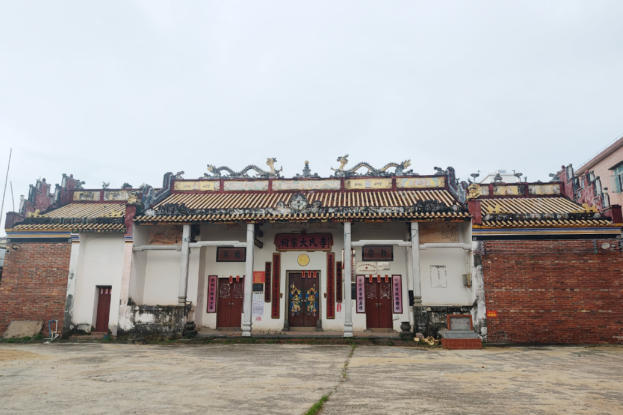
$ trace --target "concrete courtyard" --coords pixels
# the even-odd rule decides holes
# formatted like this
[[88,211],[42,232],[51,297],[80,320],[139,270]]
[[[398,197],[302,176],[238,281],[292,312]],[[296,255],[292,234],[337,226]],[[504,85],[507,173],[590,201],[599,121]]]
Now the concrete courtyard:
[[349,358],[351,346],[252,344],[176,345],[73,344],[0,345],[0,414],[72,413],[77,414],[188,414],[303,414],[324,394],[332,393],[321,414],[623,414],[623,347],[597,347],[491,348],[475,351],[449,351],[433,349],[369,346],[358,346]]

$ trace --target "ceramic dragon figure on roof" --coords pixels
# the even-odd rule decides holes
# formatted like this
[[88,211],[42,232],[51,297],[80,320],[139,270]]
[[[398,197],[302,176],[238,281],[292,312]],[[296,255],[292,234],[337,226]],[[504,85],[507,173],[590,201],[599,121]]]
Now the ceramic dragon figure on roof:
[[[360,174],[367,176],[382,176],[419,175],[411,170],[405,171],[405,169],[411,165],[410,160],[406,160],[401,163],[396,163],[392,162],[387,164],[380,169],[376,169],[367,162],[362,162],[357,164],[352,168],[347,170],[343,169],[348,162],[348,154],[337,159],[337,161],[341,163],[337,169],[331,168],[335,173],[335,177],[349,177],[361,175],[356,172],[362,168],[366,168],[367,172]],[[393,173],[387,170],[391,168],[395,168]]]
[[249,177],[247,173],[251,170],[257,172],[257,177],[264,178],[279,178],[283,168],[276,170],[274,164],[278,160],[275,158],[268,158],[266,164],[270,167],[270,171],[266,171],[261,169],[255,165],[249,165],[244,168],[240,172],[236,172],[226,166],[217,167],[211,164],[207,166],[208,171],[214,175],[210,176],[207,173],[203,176],[208,177],[222,177],[221,171],[225,171],[228,173],[227,177],[232,178],[247,178]]

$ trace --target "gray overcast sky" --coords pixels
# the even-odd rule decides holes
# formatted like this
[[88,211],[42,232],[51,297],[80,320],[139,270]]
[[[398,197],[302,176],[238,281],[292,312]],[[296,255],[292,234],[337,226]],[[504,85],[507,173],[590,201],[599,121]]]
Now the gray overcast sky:
[[[623,1],[498,1],[161,1],[4,1],[0,1],[0,174],[3,180],[10,146],[14,147],[11,174],[17,207],[20,194],[27,194],[29,184],[42,176],[54,185],[64,172],[86,181],[86,187],[99,188],[103,180],[118,188],[123,183],[160,185],[164,172],[185,170],[187,179],[202,176],[208,163],[240,169],[250,163],[265,167],[266,157],[276,157],[287,178],[300,171],[306,158],[315,172],[327,177],[338,156],[350,153],[350,165],[366,160],[376,167],[410,158],[415,172],[431,175],[434,166],[454,166],[462,179],[477,170],[515,169],[527,175],[529,180],[544,180],[562,164],[579,165],[623,132]],[[8,190],[5,211],[12,209]]]

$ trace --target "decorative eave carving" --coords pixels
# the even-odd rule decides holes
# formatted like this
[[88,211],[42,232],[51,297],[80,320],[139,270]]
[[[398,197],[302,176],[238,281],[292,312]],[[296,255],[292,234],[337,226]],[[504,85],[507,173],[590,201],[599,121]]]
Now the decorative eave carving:
[[564,221],[611,220],[600,213],[592,213],[584,212],[582,213],[498,213],[491,213],[487,214],[483,217],[483,221],[511,222],[534,221],[541,221],[545,220],[554,221]]

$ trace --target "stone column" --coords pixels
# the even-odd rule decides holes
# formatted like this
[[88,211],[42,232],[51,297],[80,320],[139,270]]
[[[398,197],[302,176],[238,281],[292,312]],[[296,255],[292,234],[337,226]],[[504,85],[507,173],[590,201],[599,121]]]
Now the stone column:
[[352,251],[351,242],[351,222],[344,222],[344,279],[346,283],[345,285],[344,300],[345,315],[344,328],[344,337],[353,337],[352,306],[351,290],[352,282],[352,258],[351,249]]
[[252,306],[253,284],[254,247],[255,235],[255,226],[252,222],[247,225],[247,239],[245,271],[244,284],[243,322],[242,326],[242,336],[251,336],[252,324]]
[[189,246],[191,237],[191,225],[185,224],[187,225],[183,225],[183,230],[181,250],[181,268],[179,284],[178,299],[178,306],[185,306],[186,302],[187,295],[188,275],[189,266],[190,248]]
[[421,307],[422,302],[421,285],[419,241],[419,222],[411,222],[411,241],[412,245],[411,250],[411,266],[413,282],[412,284],[414,295],[414,307]]
[[80,250],[80,241],[79,234],[71,234],[72,243],[67,286],[66,301],[63,323],[63,327],[62,329],[63,333],[69,332],[73,327],[72,323],[77,276],[78,262]]

